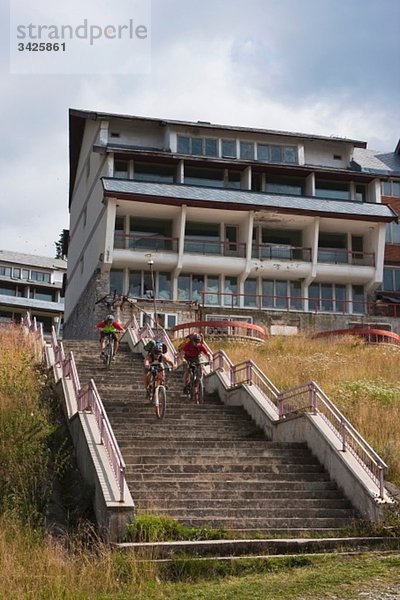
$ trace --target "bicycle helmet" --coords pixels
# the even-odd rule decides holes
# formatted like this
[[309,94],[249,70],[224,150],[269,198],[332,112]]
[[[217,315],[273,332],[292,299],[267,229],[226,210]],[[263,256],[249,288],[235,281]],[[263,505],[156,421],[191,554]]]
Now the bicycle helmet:
[[154,350],[153,349],[154,354],[162,354],[163,352],[163,346],[162,342],[157,341],[155,345]]
[[192,333],[191,340],[196,343],[200,343],[201,342],[201,338],[200,334],[196,333],[194,333],[193,335]]
[[114,316],[110,314],[111,315],[107,315],[107,317],[105,319],[106,322],[113,322],[114,320]]

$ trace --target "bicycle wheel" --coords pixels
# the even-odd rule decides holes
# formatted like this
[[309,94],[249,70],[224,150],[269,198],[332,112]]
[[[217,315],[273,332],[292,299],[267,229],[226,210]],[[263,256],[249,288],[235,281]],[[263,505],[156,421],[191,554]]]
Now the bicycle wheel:
[[114,341],[112,340],[111,339],[107,345],[105,352],[105,360],[106,368],[110,368],[112,360],[114,347]]
[[156,390],[155,399],[155,406],[156,416],[160,419],[164,417],[166,410],[166,389],[163,385],[159,385]]
[[194,388],[194,400],[196,404],[203,404],[204,400],[204,387],[203,382],[200,378],[195,381]]

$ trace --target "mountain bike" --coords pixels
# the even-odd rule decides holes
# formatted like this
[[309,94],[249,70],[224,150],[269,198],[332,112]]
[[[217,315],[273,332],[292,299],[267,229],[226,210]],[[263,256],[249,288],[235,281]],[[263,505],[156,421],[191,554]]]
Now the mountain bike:
[[204,401],[203,366],[210,363],[206,362],[203,362],[199,360],[189,360],[188,366],[190,377],[188,388],[188,396],[194,403],[198,404],[202,404]]
[[166,388],[164,381],[164,370],[170,370],[163,363],[155,362],[150,364],[149,368],[150,372],[150,380],[146,392],[149,400],[155,407],[156,416],[160,419],[164,417],[166,410],[167,399]]
[[110,367],[114,353],[114,347],[115,341],[113,335],[115,335],[111,332],[109,332],[104,336],[105,340],[105,345],[102,354],[103,354],[102,359],[104,364],[107,369],[110,368]]

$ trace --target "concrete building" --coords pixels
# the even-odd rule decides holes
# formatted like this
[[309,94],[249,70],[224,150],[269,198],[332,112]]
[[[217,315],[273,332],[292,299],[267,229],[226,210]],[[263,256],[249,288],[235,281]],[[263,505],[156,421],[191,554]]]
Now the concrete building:
[[94,337],[94,322],[103,316],[106,309],[101,300],[114,292],[128,298],[118,309],[122,321],[135,311],[141,320],[153,312],[153,282],[159,318],[167,328],[195,318],[233,318],[261,324],[270,330],[274,326],[319,330],[377,321],[375,295],[383,280],[386,228],[397,224],[397,214],[382,195],[382,188],[398,180],[399,147],[386,159],[368,150],[366,142],[352,139],[194,122],[177,121],[76,110],[70,110],[70,233],[64,331],[67,338]]
[[53,324],[59,333],[62,324],[64,311],[63,284],[63,278],[67,271],[67,264],[65,260],[51,258],[15,252],[0,250],[0,322],[19,322],[21,318],[27,311],[42,324],[45,332],[50,332]]

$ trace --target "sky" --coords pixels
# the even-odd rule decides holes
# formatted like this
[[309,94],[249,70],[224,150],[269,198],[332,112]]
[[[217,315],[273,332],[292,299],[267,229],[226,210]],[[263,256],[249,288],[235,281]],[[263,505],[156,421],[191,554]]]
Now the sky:
[[[0,127],[2,143],[0,147],[0,249],[55,257],[55,244],[63,229],[69,229],[68,196],[69,173],[68,154],[68,108],[171,119],[197,121],[351,138],[366,141],[370,150],[393,152],[400,137],[400,0],[114,0],[70,0],[64,4],[47,0],[0,0]],[[17,44],[38,40],[38,29],[27,31],[28,24],[58,27],[52,30],[52,43],[64,23],[78,36],[76,26],[86,24],[102,30],[102,39],[67,40],[64,54],[47,51],[40,54],[17,49]],[[129,22],[133,23],[134,35],[127,39]],[[114,27],[106,35],[105,23]]]

